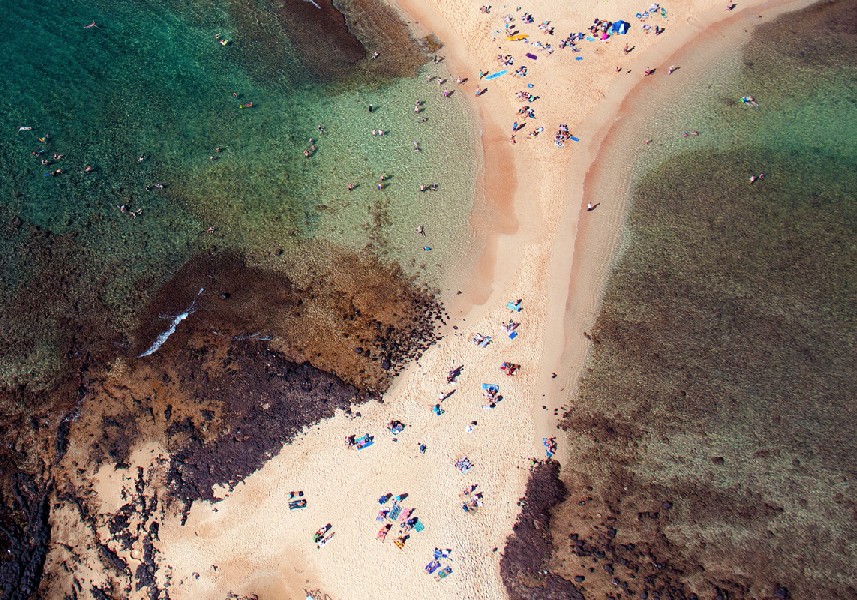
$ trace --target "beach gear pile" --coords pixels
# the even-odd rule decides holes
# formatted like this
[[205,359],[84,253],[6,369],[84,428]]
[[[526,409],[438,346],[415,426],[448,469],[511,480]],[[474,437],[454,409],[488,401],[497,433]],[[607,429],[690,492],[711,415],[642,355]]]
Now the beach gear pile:
[[500,370],[504,372],[508,376],[513,376],[520,367],[519,364],[512,363],[504,361],[500,366]]
[[465,512],[472,513],[477,511],[484,504],[482,503],[483,493],[475,491],[479,484],[472,484],[463,491],[461,495],[463,497],[464,501],[462,508]]
[[567,124],[560,124],[558,128],[557,132],[555,136],[555,145],[560,148],[563,147],[565,142],[569,140],[575,141],[579,141],[579,139],[572,135]]
[[289,495],[289,501],[288,505],[290,510],[301,509],[306,508],[307,504],[307,501],[304,497],[304,491],[291,491]]
[[390,433],[395,436],[402,432],[405,429],[406,425],[400,421],[396,420],[392,420],[387,424],[387,428]]
[[659,16],[663,18],[667,18],[667,10],[665,7],[661,7],[658,3],[652,3],[648,8],[643,11],[635,13],[635,17],[645,22],[647,20],[651,17]]
[[348,448],[356,448],[358,451],[366,448],[374,444],[374,437],[367,433],[359,437],[352,435],[346,437],[346,444]]
[[501,401],[502,397],[499,393],[499,386],[495,384],[482,383],[482,392],[484,397],[488,400],[488,404],[483,404],[482,408],[486,410],[493,409],[496,407],[497,403]]
[[452,550],[448,549],[442,550],[435,547],[433,560],[428,563],[425,568],[426,572],[430,575],[434,574],[435,578],[439,581],[444,579],[453,572],[452,568],[448,564],[444,566],[441,561],[449,561]]
[[474,466],[472,462],[465,456],[458,459],[454,463],[456,468],[463,474],[468,473]]
[[331,523],[327,523],[326,525],[318,529],[313,536],[313,541],[319,549],[325,546],[330,540],[334,535],[336,533],[332,531],[332,527]]
[[515,339],[518,334],[517,329],[521,323],[510,319],[507,323],[502,324],[501,326],[504,331],[509,337],[511,339]]
[[546,449],[546,454],[547,458],[552,458],[556,451],[557,447],[556,438],[552,437],[550,438],[543,438],[543,444]]
[[484,348],[488,346],[491,342],[491,336],[485,336],[477,332],[472,338],[472,342],[479,347]]
[[376,521],[383,523],[376,536],[381,542],[385,541],[390,531],[396,526],[398,530],[394,542],[397,548],[403,549],[410,536],[410,531],[419,532],[423,531],[425,527],[418,517],[413,516],[415,509],[406,507],[401,504],[408,494],[401,494],[394,497],[390,492],[378,498],[379,505],[385,506],[392,498],[392,504],[387,508],[382,508],[376,517]]

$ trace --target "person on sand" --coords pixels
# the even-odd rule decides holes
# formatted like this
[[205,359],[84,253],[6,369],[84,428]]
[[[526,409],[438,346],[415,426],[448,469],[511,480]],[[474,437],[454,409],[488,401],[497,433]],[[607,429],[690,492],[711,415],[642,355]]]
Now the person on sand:
[[416,233],[424,237],[426,236],[425,230],[423,225],[418,225],[416,228]]
[[668,74],[671,74],[675,72],[679,67],[675,65],[671,65],[668,70]]
[[648,76],[652,75],[655,71],[655,69],[650,68],[646,68],[644,72],[644,76]]

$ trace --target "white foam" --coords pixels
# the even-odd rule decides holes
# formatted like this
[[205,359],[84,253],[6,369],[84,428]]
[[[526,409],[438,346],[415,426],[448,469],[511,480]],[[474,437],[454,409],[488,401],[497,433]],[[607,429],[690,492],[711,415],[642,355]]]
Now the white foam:
[[150,355],[156,352],[176,330],[178,325],[195,311],[195,303],[204,291],[204,288],[201,288],[187,309],[175,317],[168,329],[161,333],[147,350],[137,357],[142,358]]

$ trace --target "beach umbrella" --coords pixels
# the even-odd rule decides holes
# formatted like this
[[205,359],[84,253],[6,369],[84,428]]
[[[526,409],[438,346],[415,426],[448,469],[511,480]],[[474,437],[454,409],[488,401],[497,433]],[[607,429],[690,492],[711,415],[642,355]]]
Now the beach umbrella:
[[622,34],[626,34],[630,27],[629,23],[620,20],[614,23],[612,27],[612,31],[616,33]]

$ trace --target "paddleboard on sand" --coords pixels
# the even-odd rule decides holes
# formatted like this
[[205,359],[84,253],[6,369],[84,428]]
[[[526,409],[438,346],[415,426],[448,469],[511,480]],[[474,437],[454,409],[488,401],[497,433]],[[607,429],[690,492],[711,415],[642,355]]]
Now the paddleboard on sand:
[[507,70],[503,70],[490,74],[483,78],[486,80],[491,80],[499,77],[507,73]]
[[529,37],[528,34],[515,34],[517,35],[507,36],[507,40],[512,41],[518,41],[526,39]]

